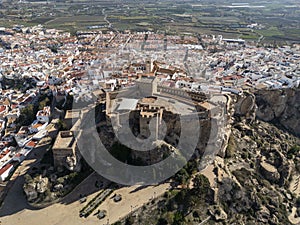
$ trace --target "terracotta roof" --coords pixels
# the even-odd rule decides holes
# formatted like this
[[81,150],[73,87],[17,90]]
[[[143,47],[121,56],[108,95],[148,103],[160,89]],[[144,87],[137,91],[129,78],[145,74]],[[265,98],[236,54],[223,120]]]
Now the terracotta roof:
[[3,105],[1,105],[0,108],[0,113],[4,111],[4,109],[5,111],[7,107]]
[[36,128],[36,129],[42,126],[42,124],[38,123],[34,125],[33,124],[32,128]]
[[0,170],[0,175],[1,175],[11,168],[13,165],[12,164],[8,164],[6,165],[2,168]]
[[32,141],[28,142],[25,146],[31,147],[35,147],[36,146],[36,142],[35,141]]

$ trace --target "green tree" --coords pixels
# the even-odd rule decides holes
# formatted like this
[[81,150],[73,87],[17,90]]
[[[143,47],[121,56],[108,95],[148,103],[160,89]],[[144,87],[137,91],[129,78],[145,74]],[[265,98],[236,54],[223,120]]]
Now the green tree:
[[39,103],[39,110],[41,110],[45,107],[50,105],[50,99],[47,97]]
[[188,193],[187,189],[182,189],[181,191],[176,194],[175,199],[175,200],[178,205],[182,205],[185,204],[185,203]]
[[187,172],[183,167],[179,172],[178,171],[174,177],[174,181],[179,183],[180,184],[186,184],[188,182],[189,178],[190,178],[188,173]]
[[32,105],[28,105],[28,106],[21,110],[20,115],[16,122],[17,124],[17,126],[27,126],[31,124],[35,119],[36,115],[35,114],[34,106]]
[[177,211],[178,212],[175,212],[173,221],[172,225],[183,225],[185,221],[184,216],[181,212]]
[[69,129],[67,129],[67,125],[63,120],[59,120],[58,123],[58,129],[61,131],[65,131]]
[[193,186],[193,191],[196,195],[200,196],[204,196],[207,195],[210,189],[210,185],[209,181],[207,177],[201,174],[198,174],[193,180],[194,188]]
[[194,160],[190,160],[185,167],[186,170],[189,175],[193,174],[198,171],[198,164],[197,160],[193,159]]

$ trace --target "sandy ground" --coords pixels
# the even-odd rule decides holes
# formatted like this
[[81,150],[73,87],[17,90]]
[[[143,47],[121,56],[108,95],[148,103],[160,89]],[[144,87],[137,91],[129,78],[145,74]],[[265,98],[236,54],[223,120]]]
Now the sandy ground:
[[[107,216],[100,221],[93,214],[87,218],[79,218],[79,212],[84,205],[76,201],[66,205],[59,203],[43,209],[38,210],[28,209],[24,209],[14,214],[0,218],[1,225],[40,225],[40,224],[47,225],[78,225],[85,224],[83,225],[105,224],[109,221],[110,224],[115,222],[129,214],[132,211],[142,206],[151,200],[154,196],[158,196],[163,194],[169,186],[168,184],[164,184],[154,187],[148,187],[132,193],[138,186],[134,186],[129,188],[123,188],[114,192],[120,194],[121,194],[123,199],[119,203],[115,203],[110,197],[95,210],[96,213],[98,209],[103,209],[107,210]],[[98,192],[88,196],[88,201],[92,199]]]
[[122,195],[122,201],[115,203],[113,199],[109,198],[102,204],[100,205],[98,209],[107,211],[107,217],[103,219],[103,224],[108,224],[106,222],[113,223],[124,217],[133,211],[141,207],[148,202],[157,197],[163,195],[170,186],[168,183],[167,183],[156,186],[150,186],[143,188],[139,189],[139,186],[134,186],[126,188],[122,188],[114,192],[112,195],[113,197],[114,193]]
[[35,225],[41,225],[39,224],[48,225],[66,225],[71,224],[69,225],[82,224],[96,224],[97,220],[96,218],[91,218],[95,220],[86,220],[79,218],[78,213],[82,207],[79,202],[74,202],[74,203],[67,205],[60,204],[56,204],[41,210],[35,210],[25,209],[12,215],[6,216],[1,218],[1,224],[6,225]]
[[[84,225],[107,224],[108,220],[110,225],[111,224],[126,216],[132,212],[150,201],[154,198],[163,195],[170,186],[169,183],[162,184],[155,186],[142,187],[138,186],[124,187],[115,191],[87,218],[79,218],[79,212],[92,198],[98,194],[100,190],[95,187],[95,181],[97,180],[101,182],[102,178],[95,173],[91,175],[78,186],[64,199],[60,202],[42,209],[36,209],[27,204],[27,201],[22,188],[24,181],[24,175],[28,170],[34,166],[45,152],[47,145],[40,148],[28,157],[17,170],[12,178],[14,181],[11,188],[10,188],[2,206],[0,209],[0,225]],[[100,220],[93,214],[99,210],[104,209],[107,211],[107,215],[104,219]],[[111,197],[115,194],[122,194],[122,200],[116,204]],[[84,203],[79,203],[80,194],[87,196],[87,201]]]
[[207,177],[210,183],[211,187],[215,187],[216,186],[215,182],[216,184],[215,179],[216,177],[213,171],[214,167],[214,165],[210,165],[208,166],[203,170],[201,171],[201,175],[202,174]]
[[[3,225],[54,225],[84,225],[107,224],[108,220],[110,224],[115,222],[120,218],[124,217],[131,212],[149,202],[153,197],[157,197],[165,193],[165,191],[171,186],[167,183],[156,186],[143,187],[135,186],[122,188],[115,191],[94,211],[94,213],[101,209],[107,210],[107,215],[104,219],[100,220],[93,214],[86,218],[79,218],[79,212],[89,200],[99,193],[99,190],[95,191],[92,190],[95,185],[95,180],[100,178],[97,174],[93,174],[81,184],[65,199],[61,202],[42,209],[37,210],[30,207],[26,202],[25,196],[22,192],[22,179],[18,178],[12,188],[9,192],[3,206],[0,211],[0,224]],[[89,193],[92,191],[92,194],[87,195],[87,202],[85,203],[79,203],[79,195]],[[115,203],[111,197],[116,193],[122,195],[122,201]]]

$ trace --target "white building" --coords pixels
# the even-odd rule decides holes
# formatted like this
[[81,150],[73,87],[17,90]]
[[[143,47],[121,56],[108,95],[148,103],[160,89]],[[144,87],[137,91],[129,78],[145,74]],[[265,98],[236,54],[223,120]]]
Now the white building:
[[40,121],[36,120],[30,125],[29,129],[29,133],[31,134],[36,133],[42,130],[45,130],[46,126],[47,128],[48,122],[44,123],[38,122]]
[[51,110],[50,106],[47,106],[43,108],[43,110],[38,111],[36,117],[39,122],[44,123],[48,123],[50,120]]
[[2,182],[10,175],[14,168],[12,164],[8,164],[6,165],[2,168],[0,170],[0,182]]

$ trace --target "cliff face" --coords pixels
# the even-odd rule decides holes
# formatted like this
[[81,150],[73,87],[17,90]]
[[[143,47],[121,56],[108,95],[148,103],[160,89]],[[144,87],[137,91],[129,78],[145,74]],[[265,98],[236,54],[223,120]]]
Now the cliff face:
[[[182,224],[200,224],[205,222],[218,225],[231,224],[249,224],[253,225],[272,224],[277,225],[286,224],[299,224],[300,218],[300,206],[297,202],[300,195],[300,186],[299,182],[300,176],[300,139],[293,134],[300,135],[299,125],[300,115],[300,90],[289,89],[285,90],[262,90],[255,93],[245,92],[241,95],[233,95],[228,97],[227,111],[227,125],[229,132],[225,128],[222,133],[228,133],[229,138],[224,140],[226,144],[223,153],[222,151],[214,158],[213,163],[206,167],[197,167],[199,171],[206,179],[202,177],[200,186],[205,188],[193,195],[196,185],[193,179],[194,175],[188,166],[175,175],[173,184],[179,192],[174,195],[172,191],[168,192],[155,203],[141,210],[142,225],[146,222],[152,224],[174,224],[176,213],[181,212]],[[202,135],[208,138],[211,122],[203,123],[203,130],[208,131]],[[170,130],[178,129],[175,118],[170,124]],[[199,193],[210,193],[205,197],[199,195]],[[139,224],[136,219],[133,224]],[[209,183],[210,189],[205,185]],[[207,192],[203,191],[208,188]]]
[[257,108],[256,113],[257,118],[264,121],[273,123],[280,126],[285,129],[297,136],[300,136],[300,88],[296,89],[271,90],[260,90],[255,93],[256,99]]

